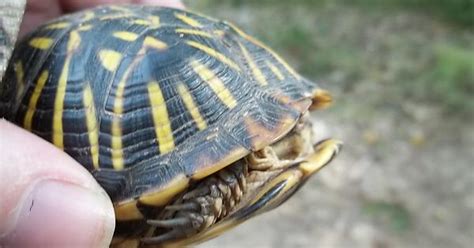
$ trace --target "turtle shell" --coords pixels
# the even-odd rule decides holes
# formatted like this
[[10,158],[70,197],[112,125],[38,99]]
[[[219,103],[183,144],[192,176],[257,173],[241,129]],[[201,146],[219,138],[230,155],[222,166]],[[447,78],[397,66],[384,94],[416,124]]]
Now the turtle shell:
[[24,38],[15,50],[0,92],[0,112],[6,118],[42,137],[62,149],[91,171],[116,204],[117,219],[141,219],[141,213],[136,208],[137,203],[153,206],[161,206],[187,187],[191,181],[203,178],[221,169],[248,154],[275,142],[288,133],[310,106],[320,105],[315,97],[319,88],[296,73],[280,56],[258,41],[231,24],[181,10],[147,6],[108,6],[85,11],[63,17],[46,24]]

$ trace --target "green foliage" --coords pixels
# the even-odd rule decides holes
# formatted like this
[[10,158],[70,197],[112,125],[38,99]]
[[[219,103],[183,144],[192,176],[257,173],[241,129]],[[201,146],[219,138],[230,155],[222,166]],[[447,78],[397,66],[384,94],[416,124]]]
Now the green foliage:
[[434,66],[432,71],[428,78],[432,85],[432,89],[435,99],[441,99],[446,103],[448,108],[459,113],[474,113],[474,102],[473,98],[474,94],[474,51],[447,45],[441,45],[436,48]]
[[364,203],[366,204],[363,207],[363,212],[369,216],[377,220],[385,223],[393,230],[397,232],[401,232],[406,231],[412,226],[410,213],[408,211],[405,207],[399,204],[394,203],[374,201]]

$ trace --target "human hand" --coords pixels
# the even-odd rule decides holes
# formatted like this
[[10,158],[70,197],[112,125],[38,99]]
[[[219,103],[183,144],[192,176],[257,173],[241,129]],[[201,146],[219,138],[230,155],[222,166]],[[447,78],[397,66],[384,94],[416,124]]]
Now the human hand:
[[77,11],[83,9],[105,4],[144,4],[155,5],[179,8],[184,8],[183,3],[179,0],[28,0],[24,17],[20,30],[20,36],[24,35],[46,21],[67,13]]
[[[0,198],[0,247],[107,247],[110,243],[115,225],[113,205],[104,191],[87,170],[63,152],[40,138],[0,118],[0,188],[2,192]],[[20,34],[26,33],[48,20],[67,13],[101,4],[116,3],[157,4],[155,5],[183,8],[181,1],[174,0],[46,0],[29,0],[21,28]]]

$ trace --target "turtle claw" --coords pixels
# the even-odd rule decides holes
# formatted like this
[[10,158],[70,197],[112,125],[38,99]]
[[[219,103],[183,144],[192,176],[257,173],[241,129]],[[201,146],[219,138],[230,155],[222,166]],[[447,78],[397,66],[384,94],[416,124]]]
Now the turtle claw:
[[168,241],[173,240],[180,238],[182,238],[183,233],[181,231],[177,230],[173,230],[173,231],[168,232],[158,236],[148,237],[141,238],[141,243],[145,245],[152,245],[161,244]]
[[147,220],[147,224],[151,225],[152,226],[167,228],[174,228],[187,226],[192,224],[190,219],[185,217],[180,217],[182,218],[178,218],[163,220],[151,220],[153,219]]

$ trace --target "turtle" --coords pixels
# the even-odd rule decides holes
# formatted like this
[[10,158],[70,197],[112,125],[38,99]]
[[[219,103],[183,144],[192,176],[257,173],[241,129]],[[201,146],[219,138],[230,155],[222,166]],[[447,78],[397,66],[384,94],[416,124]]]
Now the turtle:
[[116,228],[112,245],[117,247],[180,246],[203,242],[259,214],[279,206],[294,194],[309,178],[332,160],[341,149],[342,142],[329,138],[313,143],[314,132],[309,114],[330,105],[332,98],[329,92],[299,74],[273,50],[232,23],[189,11],[163,7],[136,5],[106,5],[66,15],[46,23],[27,35],[16,45],[0,89],[0,116],[54,144],[89,170],[114,203]]

